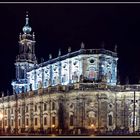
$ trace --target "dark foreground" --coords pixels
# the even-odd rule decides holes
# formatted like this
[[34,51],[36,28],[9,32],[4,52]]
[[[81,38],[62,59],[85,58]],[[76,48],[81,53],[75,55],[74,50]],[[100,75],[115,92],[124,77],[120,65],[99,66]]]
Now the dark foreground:
[[85,136],[92,137],[90,136],[98,137],[102,136],[100,137],[110,136],[108,137],[113,136],[140,136],[140,133],[115,133],[109,132],[111,133],[108,132],[106,133],[100,133],[86,134],[43,134],[39,133],[35,134],[27,133],[23,133],[9,134],[8,133],[0,134],[0,138],[2,136],[33,136],[37,137],[35,136],[51,137],[49,136],[54,137],[52,136],[57,137],[64,137],[62,136],[66,137],[69,136],[67,137],[71,136],[69,137],[73,136],[71,137],[75,136],[73,137],[78,136],[78,137],[81,136]]

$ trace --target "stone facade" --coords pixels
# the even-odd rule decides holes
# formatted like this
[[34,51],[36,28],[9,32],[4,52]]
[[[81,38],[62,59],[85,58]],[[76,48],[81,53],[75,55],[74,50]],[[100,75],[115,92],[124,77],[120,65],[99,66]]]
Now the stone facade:
[[[103,131],[111,131],[117,128],[121,129],[125,128],[132,132],[135,125],[135,131],[139,130],[140,122],[139,124],[140,106],[140,85],[133,85],[130,90],[127,88],[131,86],[121,86],[120,85],[114,86],[108,86],[100,87],[104,85],[102,84],[96,85],[92,83],[78,83],[71,86],[67,86],[49,87],[45,89],[41,88],[36,91],[30,91],[26,93],[17,94],[9,96],[3,97],[0,100],[0,111],[4,116],[2,120],[2,126],[4,123],[4,129],[10,128],[11,131],[14,131],[14,128],[17,128],[19,132],[25,131],[36,130],[34,131],[44,130],[49,131],[49,129],[59,130],[73,130],[77,128],[82,129],[84,128],[88,130],[93,128],[95,132],[98,128]],[[135,116],[135,124],[133,124],[134,114]],[[135,103],[135,108],[133,107]],[[0,127],[3,128],[3,126]]]

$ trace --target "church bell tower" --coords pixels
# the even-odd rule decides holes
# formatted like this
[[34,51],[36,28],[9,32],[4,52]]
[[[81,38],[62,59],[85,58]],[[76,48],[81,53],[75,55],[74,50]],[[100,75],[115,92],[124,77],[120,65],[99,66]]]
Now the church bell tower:
[[28,13],[26,13],[25,24],[25,25],[22,30],[23,30],[23,33],[19,35],[19,53],[16,58],[15,66],[16,68],[16,79],[11,83],[13,87],[13,92],[18,93],[26,92],[28,87],[27,78],[27,72],[30,68],[34,67],[35,64],[37,64],[37,60],[35,54],[35,34],[30,32],[33,30],[32,29],[29,25],[29,20]]

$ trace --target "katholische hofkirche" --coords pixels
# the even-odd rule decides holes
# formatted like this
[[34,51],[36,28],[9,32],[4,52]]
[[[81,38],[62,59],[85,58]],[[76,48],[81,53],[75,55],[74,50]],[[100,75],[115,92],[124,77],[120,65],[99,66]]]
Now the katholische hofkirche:
[[38,64],[35,52],[35,44],[36,42],[34,33],[29,25],[29,18],[27,13],[23,31],[19,36],[19,52],[16,57],[15,65],[16,77],[11,83],[13,89],[13,93],[6,96],[2,93],[0,100],[0,129],[5,132],[14,133],[20,133],[36,131],[42,131],[47,134],[51,131],[61,133],[65,132],[74,134],[93,131],[95,132],[99,130],[103,132],[108,131],[120,130],[126,129],[130,132],[137,131],[140,129],[140,85],[120,85],[117,79],[117,63],[118,59],[117,54],[117,49],[113,51],[107,50],[105,48],[95,49],[86,49],[85,44],[81,42],[81,46],[78,51],[72,52],[70,47],[68,47],[68,53],[64,55],[61,55],[61,50],[58,51],[58,57],[52,58],[51,53],[49,56],[49,60]]

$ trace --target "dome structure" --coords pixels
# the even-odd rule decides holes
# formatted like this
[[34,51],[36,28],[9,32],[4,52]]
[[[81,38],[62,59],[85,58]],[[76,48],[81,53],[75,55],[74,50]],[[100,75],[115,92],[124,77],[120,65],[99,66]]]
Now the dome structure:
[[32,30],[33,29],[29,26],[29,22],[28,13],[26,15],[26,21],[25,25],[22,30],[23,30],[24,34],[29,34]]

